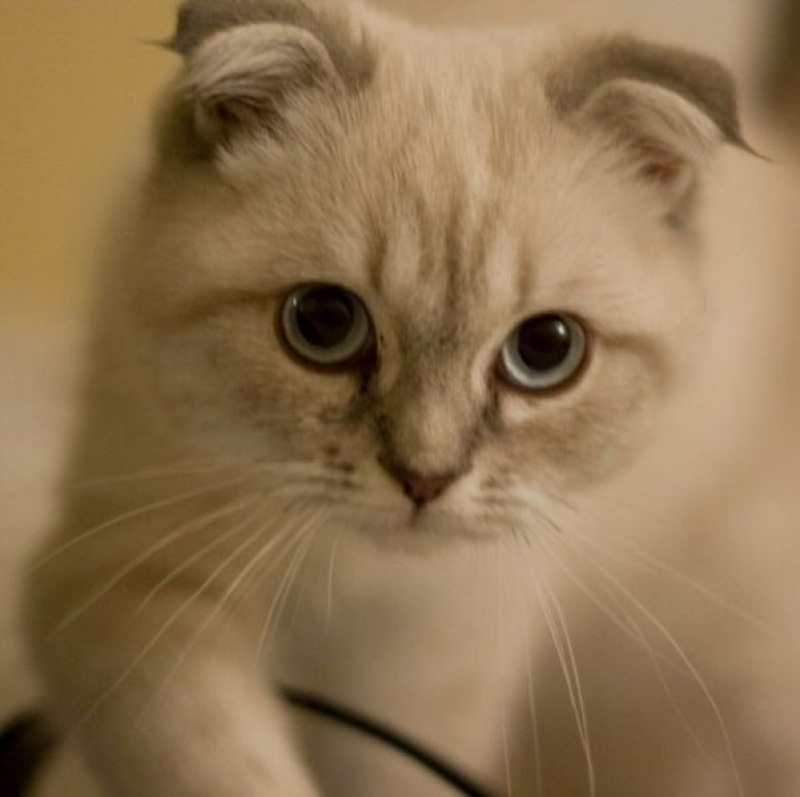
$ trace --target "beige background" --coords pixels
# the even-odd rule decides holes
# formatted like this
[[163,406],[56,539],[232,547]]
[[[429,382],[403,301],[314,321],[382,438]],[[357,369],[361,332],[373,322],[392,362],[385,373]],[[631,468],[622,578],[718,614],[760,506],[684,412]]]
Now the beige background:
[[146,111],[156,87],[174,65],[175,58],[144,42],[164,36],[171,23],[171,4],[154,0],[130,2],[111,0],[37,0],[0,3],[0,102],[4,119],[0,132],[2,175],[0,238],[2,242],[2,296],[44,303],[68,304],[82,293],[98,225],[122,162],[138,149],[146,123]]

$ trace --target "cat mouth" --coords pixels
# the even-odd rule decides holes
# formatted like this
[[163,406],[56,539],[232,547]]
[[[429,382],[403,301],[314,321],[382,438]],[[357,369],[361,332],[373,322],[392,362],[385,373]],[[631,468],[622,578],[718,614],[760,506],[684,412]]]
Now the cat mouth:
[[334,512],[335,524],[370,537],[396,540],[401,538],[432,539],[453,539],[465,536],[474,536],[469,520],[435,502],[429,504],[415,505],[408,502],[405,506],[392,502],[383,504],[377,503],[355,507],[344,505]]
[[417,531],[424,530],[425,525],[427,524],[432,513],[432,511],[427,504],[419,505],[413,504],[407,512],[407,524],[410,529]]
[[479,529],[477,524],[472,519],[461,514],[439,502],[433,502],[420,505],[413,505],[405,509],[401,514],[397,530],[400,534],[421,539],[455,540],[459,539],[491,536],[486,529]]

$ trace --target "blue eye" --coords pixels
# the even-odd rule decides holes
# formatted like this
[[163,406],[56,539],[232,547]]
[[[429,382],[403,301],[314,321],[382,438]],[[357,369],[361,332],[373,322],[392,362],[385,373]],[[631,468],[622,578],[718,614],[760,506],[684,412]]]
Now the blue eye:
[[578,373],[585,361],[587,350],[587,337],[583,326],[570,316],[553,313],[533,317],[520,324],[504,344],[500,357],[500,372],[503,378],[514,387],[530,391],[544,391],[564,385]]
[[373,339],[371,322],[362,302],[355,296],[341,287],[330,285],[311,285],[297,289],[288,296],[284,304],[281,317],[281,325],[285,342],[292,352],[302,359],[317,366],[328,367],[341,367],[353,364],[363,358],[372,349]]

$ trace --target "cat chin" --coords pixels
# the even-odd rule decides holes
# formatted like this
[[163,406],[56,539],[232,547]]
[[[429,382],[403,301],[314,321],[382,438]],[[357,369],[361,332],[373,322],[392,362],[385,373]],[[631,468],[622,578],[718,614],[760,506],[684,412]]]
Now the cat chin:
[[345,506],[334,508],[330,515],[330,524],[335,530],[362,535],[376,544],[416,552],[424,552],[465,542],[491,542],[497,539],[497,534],[487,525],[447,509],[433,507],[417,508],[410,505],[401,507],[361,506],[356,508]]

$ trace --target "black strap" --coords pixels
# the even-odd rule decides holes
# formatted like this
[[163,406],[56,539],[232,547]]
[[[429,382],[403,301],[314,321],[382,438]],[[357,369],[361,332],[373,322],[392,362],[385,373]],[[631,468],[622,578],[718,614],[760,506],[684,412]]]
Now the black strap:
[[[281,691],[285,700],[297,707],[312,712],[372,737],[403,753],[440,778],[466,797],[492,797],[492,792],[461,774],[449,764],[392,729],[350,710],[300,690],[283,687]],[[57,744],[57,732],[42,713],[30,712],[16,718],[0,733],[0,781],[2,797],[26,797],[42,764]]]
[[41,765],[56,745],[57,737],[54,729],[42,714],[31,712],[19,716],[3,729],[0,735],[0,793],[5,797],[24,797],[30,794],[30,788]]
[[374,738],[406,755],[450,785],[455,790],[466,797],[493,797],[493,793],[456,770],[447,762],[390,728],[353,711],[298,689],[284,687],[280,690],[285,700],[298,708],[315,713]]

